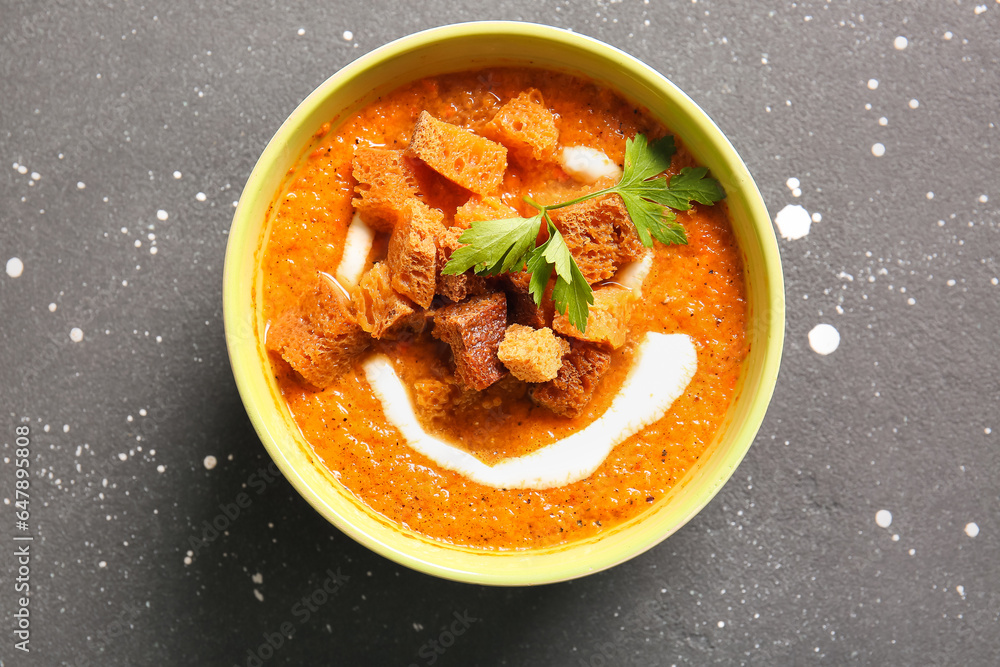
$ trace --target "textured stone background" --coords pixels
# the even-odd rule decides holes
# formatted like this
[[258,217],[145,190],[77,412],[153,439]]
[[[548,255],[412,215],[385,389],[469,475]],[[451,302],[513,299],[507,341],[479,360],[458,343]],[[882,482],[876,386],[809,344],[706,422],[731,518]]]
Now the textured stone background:
[[[297,633],[263,664],[430,665],[434,641],[457,612],[476,619],[434,665],[994,664],[1000,649],[1000,404],[998,218],[1000,195],[1000,4],[994,1],[858,2],[575,1],[273,2],[4,0],[0,6],[0,264],[0,405],[3,417],[0,665],[239,665],[286,621]],[[581,581],[533,589],[492,589],[439,581],[375,556],[326,523],[282,479],[269,484],[224,534],[187,561],[188,540],[269,461],[242,408],[227,362],[221,312],[221,269],[233,205],[256,159],[282,120],[318,83],[359,55],[408,32],[457,21],[490,18],[528,20],[571,28],[622,48],[666,74],[708,111],[746,159],[773,216],[790,203],[822,216],[804,239],[780,240],[788,297],[787,347],[774,400],[755,444],[729,484],[704,511],[664,544],[626,564]],[[14,428],[23,422],[32,428],[32,653],[13,650]],[[304,622],[293,606],[338,569],[350,579]],[[812,352],[806,334],[819,322],[835,326],[843,341],[828,357]],[[892,512],[891,526],[876,525],[878,510]]]

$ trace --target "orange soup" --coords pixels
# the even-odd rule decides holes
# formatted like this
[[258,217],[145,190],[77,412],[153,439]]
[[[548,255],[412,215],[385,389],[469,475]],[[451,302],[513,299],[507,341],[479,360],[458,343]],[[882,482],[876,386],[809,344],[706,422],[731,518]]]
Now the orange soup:
[[[562,413],[539,400],[539,387],[501,370],[503,377],[478,390],[460,370],[435,318],[457,299],[478,299],[480,293],[507,293],[508,325],[516,320],[511,280],[485,278],[477,291],[449,298],[437,291],[425,310],[399,297],[424,319],[410,317],[393,335],[362,336],[358,353],[349,358],[322,389],[306,379],[272,342],[283,318],[301,308],[302,295],[314,290],[318,276],[335,276],[360,195],[354,156],[361,149],[409,152],[415,125],[424,112],[438,120],[496,140],[494,117],[521,95],[552,116],[560,146],[584,146],[604,154],[619,168],[624,164],[626,140],[640,134],[655,139],[671,131],[602,85],[558,73],[528,69],[493,69],[431,77],[397,88],[333,127],[325,126],[273,205],[273,217],[260,260],[263,274],[262,315],[268,326],[269,360],[280,391],[304,438],[325,468],[364,505],[392,522],[430,538],[457,545],[504,550],[541,547],[595,536],[652,508],[704,453],[730,403],[746,352],[746,305],[743,266],[723,202],[676,213],[689,241],[687,245],[654,244],[652,266],[642,285],[642,301],[631,310],[624,344],[592,346],[611,360],[584,404]],[[372,354],[385,354],[409,392],[424,430],[489,464],[533,453],[580,430],[607,411],[627,376],[640,339],[646,332],[689,335],[697,354],[697,368],[683,393],[660,418],[615,446],[592,475],[554,488],[495,488],[442,466],[412,448],[391,421],[366,378],[361,362]],[[577,180],[550,154],[540,156],[508,142],[508,160],[489,200],[520,217],[536,214],[524,196],[543,202],[564,201],[602,186]],[[445,230],[458,226],[464,206],[487,197],[417,163],[415,170],[419,199]],[[387,257],[393,227],[372,224],[374,237],[363,266],[369,272]],[[666,176],[696,165],[680,144]],[[614,283],[613,278],[594,281],[594,289]],[[557,332],[554,339],[573,339]]]

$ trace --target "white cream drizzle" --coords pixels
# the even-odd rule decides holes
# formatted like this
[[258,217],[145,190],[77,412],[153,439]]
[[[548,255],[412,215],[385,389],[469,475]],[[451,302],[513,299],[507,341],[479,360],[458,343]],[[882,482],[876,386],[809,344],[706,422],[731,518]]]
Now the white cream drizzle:
[[565,172],[578,181],[589,184],[596,182],[601,176],[616,179],[621,175],[621,169],[604,153],[596,149],[584,146],[571,146],[563,148],[560,154],[560,165]]
[[342,257],[335,274],[338,282],[349,288],[356,286],[363,272],[372,247],[375,234],[374,230],[356,212],[348,228],[345,239]]
[[597,469],[615,446],[662,417],[677,398],[682,395],[697,369],[697,355],[692,339],[685,334],[663,334],[648,332],[640,343],[630,372],[608,410],[600,417],[580,431],[522,457],[505,459],[491,467],[467,452],[426,433],[418,421],[408,394],[386,355],[374,355],[363,363],[367,380],[380,400],[387,420],[397,428],[410,447],[429,458],[443,468],[454,471],[476,482],[498,488],[530,488],[541,489],[562,486],[588,477]]

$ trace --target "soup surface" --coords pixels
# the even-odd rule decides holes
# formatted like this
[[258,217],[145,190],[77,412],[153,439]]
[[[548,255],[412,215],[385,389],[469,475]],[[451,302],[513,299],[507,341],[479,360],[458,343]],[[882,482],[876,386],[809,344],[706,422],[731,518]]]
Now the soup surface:
[[[485,486],[439,466],[410,448],[388,421],[357,359],[349,371],[322,390],[310,385],[276,353],[269,356],[276,382],[295,420],[320,462],[365,505],[393,522],[439,541],[488,549],[518,549],[544,546],[590,537],[649,510],[704,453],[728,407],[747,352],[745,338],[746,305],[743,266],[722,202],[677,213],[689,239],[689,245],[654,244],[653,266],[643,285],[643,300],[632,317],[628,342],[612,352],[612,364],[580,415],[569,419],[533,403],[524,383],[509,377],[480,392],[466,391],[442,413],[419,415],[425,430],[475,455],[487,464],[529,453],[583,428],[606,411],[629,370],[637,341],[646,332],[686,334],[693,339],[699,366],[685,392],[659,420],[615,447],[593,475],[579,481],[550,489],[504,489]],[[356,147],[407,148],[420,112],[479,133],[503,104],[528,89],[537,89],[555,118],[561,146],[585,146],[599,150],[620,166],[623,162],[626,139],[640,133],[655,139],[670,131],[605,87],[562,74],[528,69],[494,69],[435,77],[408,84],[378,99],[333,129],[321,128],[315,144],[274,202],[274,216],[262,254],[263,290],[258,304],[269,327],[314,287],[318,274],[333,275],[341,259],[347,231],[354,215],[352,163]],[[527,217],[536,213],[521,197],[528,195],[543,202],[588,191],[551,161],[509,160],[499,195],[503,203]],[[451,373],[448,346],[432,336],[430,328],[374,342],[369,351],[387,354],[407,387]],[[442,185],[424,193],[424,202],[442,212],[447,225],[471,194],[460,186]],[[385,256],[389,236],[377,233],[366,266]],[[680,144],[667,175],[695,164]]]

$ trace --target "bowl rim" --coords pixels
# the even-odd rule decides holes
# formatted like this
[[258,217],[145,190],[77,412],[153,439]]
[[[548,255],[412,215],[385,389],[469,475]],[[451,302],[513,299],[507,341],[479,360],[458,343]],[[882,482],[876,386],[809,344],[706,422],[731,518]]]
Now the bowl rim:
[[[675,532],[705,507],[733,474],[755,438],[774,391],[784,339],[785,312],[783,279],[777,242],[767,209],[746,165],[722,131],[697,104],[666,77],[633,56],[593,38],[552,26],[514,21],[478,21],[431,28],[396,39],[356,59],[330,76],[302,101],[275,132],[251,172],[233,217],[226,254],[223,281],[223,310],[228,354],[240,396],[258,436],[274,461],[303,498],[337,528],[375,552],[408,567],[435,576],[472,583],[500,585],[531,585],[562,581],[601,571],[645,552]],[[565,557],[578,541],[563,545],[563,561],[556,575],[549,569],[497,575],[484,568],[454,569],[408,553],[406,537],[401,531],[395,544],[388,544],[353,524],[333,508],[286,457],[256,402],[264,372],[243,362],[239,346],[247,344],[246,325],[238,305],[244,300],[238,292],[245,284],[241,273],[247,242],[256,247],[260,240],[247,237],[253,200],[276,195],[262,191],[261,183],[270,167],[288,148],[295,133],[339,85],[380,64],[441,42],[478,36],[534,39],[590,53],[596,59],[609,61],[646,81],[695,123],[734,174],[746,196],[747,212],[759,240],[767,281],[767,301],[764,305],[767,333],[758,389],[752,397],[746,416],[738,427],[737,445],[729,448],[718,462],[721,473],[685,507],[685,513],[669,528],[633,543],[626,553],[594,559]],[[496,557],[504,552],[473,550],[473,556]],[[438,542],[443,549],[462,549]],[[260,346],[254,333],[253,345]]]

